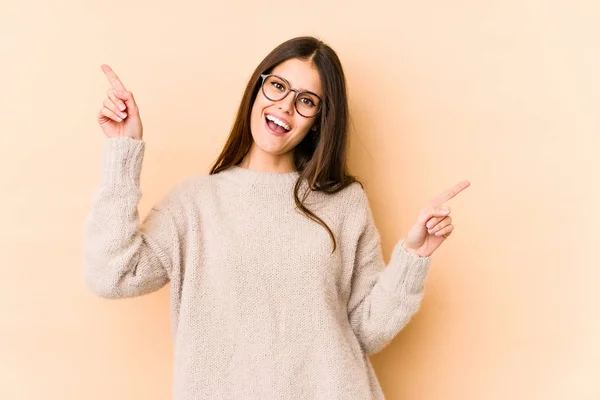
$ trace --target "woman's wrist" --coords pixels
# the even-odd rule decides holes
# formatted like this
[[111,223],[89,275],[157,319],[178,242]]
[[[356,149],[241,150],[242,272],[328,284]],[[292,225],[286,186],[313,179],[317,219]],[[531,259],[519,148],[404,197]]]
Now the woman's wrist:
[[420,257],[427,257],[427,255],[422,254],[416,249],[411,248],[407,246],[405,242],[403,242],[402,245],[403,248],[408,252],[416,255]]

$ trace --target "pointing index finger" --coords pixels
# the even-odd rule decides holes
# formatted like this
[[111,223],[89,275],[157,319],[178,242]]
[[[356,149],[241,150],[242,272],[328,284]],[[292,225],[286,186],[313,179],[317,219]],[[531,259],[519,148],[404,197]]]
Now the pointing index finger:
[[126,91],[125,87],[111,67],[105,64],[104,63],[101,67],[107,78],[114,89],[118,91]]
[[437,196],[429,202],[429,206],[433,208],[441,206],[441,205],[454,197],[465,189],[470,186],[470,182],[468,180],[464,180],[447,190]]

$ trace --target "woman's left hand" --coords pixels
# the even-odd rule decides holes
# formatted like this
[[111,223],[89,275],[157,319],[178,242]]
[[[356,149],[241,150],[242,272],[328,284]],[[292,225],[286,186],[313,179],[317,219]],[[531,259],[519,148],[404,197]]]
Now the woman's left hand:
[[454,229],[450,215],[450,211],[449,207],[442,205],[470,186],[470,182],[466,180],[461,182],[437,196],[421,209],[420,214],[417,221],[409,231],[404,241],[403,245],[406,250],[423,257],[429,256],[447,239]]

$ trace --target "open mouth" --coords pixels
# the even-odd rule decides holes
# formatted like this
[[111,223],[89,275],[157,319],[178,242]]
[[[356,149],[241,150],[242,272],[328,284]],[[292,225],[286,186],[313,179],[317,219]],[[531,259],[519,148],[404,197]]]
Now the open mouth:
[[274,133],[279,135],[283,135],[290,131],[291,127],[286,124],[286,123],[271,115],[266,115],[265,118],[266,123],[270,130]]

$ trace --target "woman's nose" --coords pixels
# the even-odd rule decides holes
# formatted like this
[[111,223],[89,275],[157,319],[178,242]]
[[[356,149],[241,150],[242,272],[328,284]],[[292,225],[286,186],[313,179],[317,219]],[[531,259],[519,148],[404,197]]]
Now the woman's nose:
[[278,102],[279,104],[279,108],[284,112],[291,114],[294,112],[294,108],[295,92],[294,92],[290,90],[286,96]]

